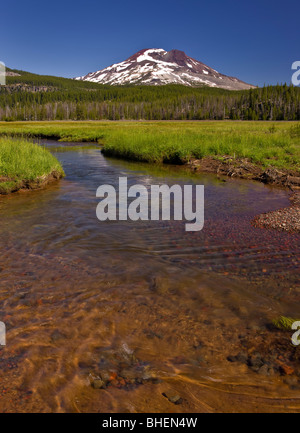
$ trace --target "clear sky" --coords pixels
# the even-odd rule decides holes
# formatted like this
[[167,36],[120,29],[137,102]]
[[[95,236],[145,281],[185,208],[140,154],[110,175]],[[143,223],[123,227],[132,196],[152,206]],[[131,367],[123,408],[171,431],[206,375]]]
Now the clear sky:
[[0,58],[8,67],[44,74],[71,77],[82,75],[124,60],[142,48],[163,48],[167,51],[175,48],[227,75],[231,75],[250,83],[258,85],[286,82],[290,83],[292,73],[291,64],[300,58],[300,0],[247,0],[151,0],[146,2],[142,0],[86,0],[82,1],[54,0],[50,2],[33,0],[1,1],[0,10]]

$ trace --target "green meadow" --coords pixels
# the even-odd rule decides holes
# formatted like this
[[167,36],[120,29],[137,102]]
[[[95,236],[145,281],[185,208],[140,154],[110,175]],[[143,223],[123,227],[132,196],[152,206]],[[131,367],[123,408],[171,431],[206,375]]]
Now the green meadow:
[[45,148],[36,144],[32,143],[25,139],[13,139],[2,137],[0,140],[0,193],[8,193],[30,185],[34,182],[38,185],[42,183],[47,176],[55,174],[56,177],[61,177],[64,173],[60,164],[54,156]]
[[273,167],[296,171],[300,171],[300,122],[242,121],[153,121],[145,122],[127,121],[111,122],[107,121],[83,122],[75,121],[62,122],[0,122],[0,136],[8,136],[28,138],[41,138],[54,139],[67,142],[95,142],[103,145],[104,154],[131,160],[155,163],[171,162],[178,163],[185,163],[192,158],[200,159],[209,156],[220,158],[227,156],[234,158],[247,158],[252,162],[263,167]]

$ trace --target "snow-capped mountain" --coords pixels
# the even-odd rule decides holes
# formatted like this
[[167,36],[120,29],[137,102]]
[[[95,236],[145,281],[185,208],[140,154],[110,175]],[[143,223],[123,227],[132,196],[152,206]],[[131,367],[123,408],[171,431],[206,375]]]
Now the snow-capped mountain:
[[206,65],[188,56],[183,52],[175,49],[168,52],[162,49],[143,49],[130,57],[126,60],[120,63],[114,64],[106,68],[74,79],[95,82],[103,84],[120,85],[131,84],[150,85],[180,84],[188,86],[198,86],[203,85],[233,90],[254,88],[255,87],[240,80],[234,77],[230,77],[220,73]]

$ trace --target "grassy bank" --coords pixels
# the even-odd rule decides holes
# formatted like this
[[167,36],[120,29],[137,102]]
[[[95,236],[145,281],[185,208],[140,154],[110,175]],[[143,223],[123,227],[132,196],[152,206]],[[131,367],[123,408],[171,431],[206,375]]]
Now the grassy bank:
[[24,139],[18,139],[14,140],[7,138],[0,138],[0,194],[6,194],[21,189],[34,189],[42,186],[54,179],[58,179],[64,175],[63,169],[55,157],[46,149]]
[[300,172],[300,124],[296,122],[254,122],[246,121],[242,122],[220,121],[194,122],[159,122],[14,122],[8,123],[0,122],[0,135],[8,135],[28,137],[55,138],[64,141],[89,141],[103,144],[105,154],[133,160],[156,163],[168,162],[175,163],[185,163],[194,158],[199,159],[210,157],[221,160],[225,156],[229,156],[235,159],[247,158],[251,163],[259,165],[264,168],[272,167]]
[[300,169],[300,128],[292,128],[288,124],[283,128],[277,125],[243,124],[233,124],[221,122],[196,127],[174,126],[169,129],[159,127],[155,128],[147,127],[134,131],[126,130],[122,131],[118,130],[111,132],[109,139],[105,144],[104,150],[106,154],[129,159],[151,162],[161,162],[185,164],[193,158],[200,159],[211,156],[220,160],[224,156],[230,156],[234,159],[239,158],[247,158],[255,164],[260,164],[264,167],[273,166],[278,168],[295,169]]

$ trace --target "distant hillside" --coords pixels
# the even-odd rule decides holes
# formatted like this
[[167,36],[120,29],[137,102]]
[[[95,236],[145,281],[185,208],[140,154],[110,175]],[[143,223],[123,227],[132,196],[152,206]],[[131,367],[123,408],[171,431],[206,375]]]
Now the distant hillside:
[[213,120],[230,119],[253,120],[300,120],[300,88],[286,85],[271,86],[246,90],[235,91],[203,86],[194,88],[173,84],[161,86],[142,86],[132,85],[114,86],[51,76],[45,76],[8,68],[7,86],[0,86],[0,120],[118,120],[122,119],[145,120]]
[[36,74],[25,71],[14,69],[6,68],[6,79],[7,89],[13,90],[14,88],[18,88],[23,87],[23,90],[36,91],[40,88],[44,90],[45,88],[49,91],[58,90],[64,90],[71,89],[69,90],[90,89],[99,89],[99,85],[97,83],[93,83],[78,81],[71,79],[60,77],[41,75]]

